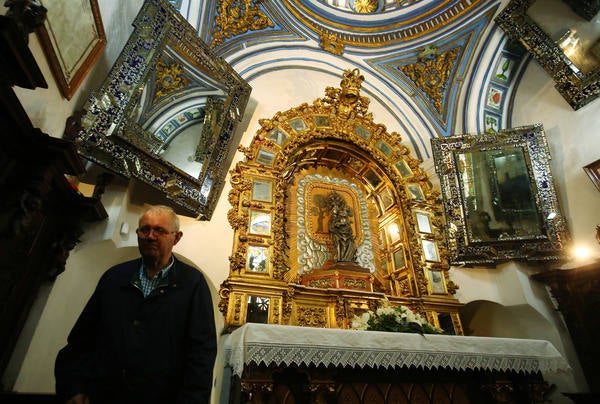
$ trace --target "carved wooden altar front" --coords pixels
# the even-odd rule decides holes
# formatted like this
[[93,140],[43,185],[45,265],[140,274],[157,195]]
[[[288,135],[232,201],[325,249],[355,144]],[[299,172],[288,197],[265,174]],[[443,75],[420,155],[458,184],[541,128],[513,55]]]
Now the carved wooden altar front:
[[230,390],[221,394],[231,403],[382,403],[456,404],[503,403],[538,403],[549,402],[547,396],[552,390],[544,380],[543,375],[569,371],[568,364],[552,344],[542,340],[411,334],[283,326],[263,324],[246,324],[224,338],[224,363],[233,380]]
[[368,107],[370,100],[359,93],[364,77],[357,70],[344,72],[340,88],[326,88],[324,97],[261,120],[261,127],[248,147],[240,147],[246,158],[231,171],[230,209],[228,219],[235,232],[229,276],[220,289],[220,308],[225,316],[226,328],[233,329],[248,322],[332,328],[349,328],[354,316],[376,308],[382,299],[405,305],[426,316],[430,322],[454,334],[463,334],[458,312],[460,305],[453,295],[458,287],[449,280],[444,236],[441,228],[443,215],[439,192],[433,189],[427,175],[396,132],[388,133],[384,125],[374,122]]

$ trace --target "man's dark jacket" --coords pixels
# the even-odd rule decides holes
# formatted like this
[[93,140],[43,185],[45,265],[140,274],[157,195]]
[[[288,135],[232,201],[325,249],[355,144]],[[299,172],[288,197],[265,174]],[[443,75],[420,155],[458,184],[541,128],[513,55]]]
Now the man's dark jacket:
[[202,273],[176,259],[168,277],[168,283],[158,287],[147,298],[132,282],[141,264],[141,260],[137,259],[110,268],[101,278],[96,289],[77,321],[68,338],[68,343],[58,354],[55,366],[56,386],[57,394],[65,400],[78,393],[86,393],[91,396],[92,403],[206,403],[210,401],[213,367],[216,354],[216,335],[210,291]]

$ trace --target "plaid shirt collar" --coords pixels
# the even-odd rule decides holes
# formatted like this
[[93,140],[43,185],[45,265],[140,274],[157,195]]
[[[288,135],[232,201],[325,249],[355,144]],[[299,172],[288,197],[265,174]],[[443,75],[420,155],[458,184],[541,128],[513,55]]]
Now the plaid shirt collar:
[[170,263],[152,278],[148,277],[143,261],[142,262],[138,271],[133,273],[132,284],[143,293],[144,297],[148,297],[152,291],[159,287],[163,287],[169,285],[169,274],[174,265],[174,258],[171,257]]

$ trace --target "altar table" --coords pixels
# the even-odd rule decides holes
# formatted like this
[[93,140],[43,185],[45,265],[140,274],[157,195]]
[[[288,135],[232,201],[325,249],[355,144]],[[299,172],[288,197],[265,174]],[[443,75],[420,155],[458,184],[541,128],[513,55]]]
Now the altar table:
[[[309,402],[340,402],[342,394],[347,402],[428,402],[441,403],[446,401],[434,395],[446,394],[448,402],[475,403],[484,389],[499,402],[505,399],[497,394],[522,393],[531,398],[528,402],[537,402],[534,394],[541,398],[548,386],[543,384],[542,373],[571,371],[568,363],[550,342],[541,340],[397,333],[247,323],[224,338],[224,357],[226,366],[230,367],[238,390],[231,401],[267,402],[267,395],[270,402],[301,402],[303,397]],[[444,392],[434,386],[444,383]],[[281,397],[296,397],[291,401],[286,401]]]

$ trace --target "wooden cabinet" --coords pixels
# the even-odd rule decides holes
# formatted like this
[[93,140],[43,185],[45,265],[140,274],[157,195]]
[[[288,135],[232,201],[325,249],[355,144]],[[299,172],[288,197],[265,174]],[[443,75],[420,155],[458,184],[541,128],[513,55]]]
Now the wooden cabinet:
[[557,269],[533,275],[533,279],[544,283],[550,286],[552,294],[558,302],[558,307],[564,318],[570,333],[591,392],[596,394],[596,399],[600,392],[600,369],[598,365],[600,361],[600,318],[598,314],[600,310],[600,262],[568,269]]
[[74,247],[83,231],[81,226],[86,222],[104,219],[107,215],[99,199],[84,197],[71,184],[65,175],[77,175],[84,172],[84,166],[71,142],[51,136],[34,127],[14,92],[12,86],[18,86],[30,89],[48,87],[27,45],[27,37],[16,19],[0,15],[0,256],[0,372],[4,371],[42,282],[51,281],[63,270],[70,250]]

